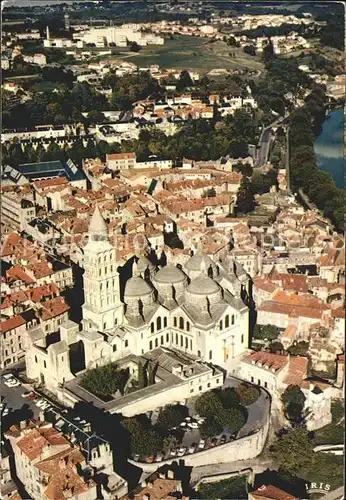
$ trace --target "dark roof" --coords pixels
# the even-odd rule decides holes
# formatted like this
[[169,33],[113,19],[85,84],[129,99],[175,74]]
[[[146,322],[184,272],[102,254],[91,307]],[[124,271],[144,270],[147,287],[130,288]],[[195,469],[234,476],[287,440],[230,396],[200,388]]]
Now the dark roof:
[[17,170],[29,180],[33,180],[43,178],[66,177],[70,181],[74,181],[86,179],[83,172],[77,168],[75,164],[69,159],[65,164],[59,160],[55,161],[32,163],[19,165],[16,170]]

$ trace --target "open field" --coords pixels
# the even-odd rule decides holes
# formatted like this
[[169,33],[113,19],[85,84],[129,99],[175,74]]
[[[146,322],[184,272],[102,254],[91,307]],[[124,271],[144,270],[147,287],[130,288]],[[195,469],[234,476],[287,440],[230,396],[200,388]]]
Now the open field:
[[[124,58],[142,67],[146,67],[152,64],[157,64],[161,67],[165,68],[192,69],[204,71],[208,71],[212,69],[241,69],[262,70],[264,66],[258,57],[250,56],[244,53],[242,49],[228,46],[222,41],[218,41],[212,42],[204,38],[198,37],[174,35],[174,40],[166,39],[164,46],[151,46],[143,48],[139,53],[133,53],[119,54],[118,58]],[[229,53],[235,53],[235,58],[231,57]]]

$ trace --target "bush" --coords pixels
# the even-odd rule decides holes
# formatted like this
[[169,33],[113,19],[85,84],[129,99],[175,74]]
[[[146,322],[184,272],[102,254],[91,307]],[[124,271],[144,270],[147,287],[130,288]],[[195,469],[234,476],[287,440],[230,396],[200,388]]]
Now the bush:
[[240,399],[240,403],[246,406],[248,406],[254,403],[259,398],[260,394],[260,390],[255,386],[253,386],[244,382],[237,386],[236,391]]

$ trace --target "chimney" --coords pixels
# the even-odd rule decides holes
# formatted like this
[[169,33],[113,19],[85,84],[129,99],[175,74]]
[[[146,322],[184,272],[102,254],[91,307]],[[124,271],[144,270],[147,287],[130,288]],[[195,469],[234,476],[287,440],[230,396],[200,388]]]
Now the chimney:
[[150,495],[147,493],[143,495],[143,500],[150,500]]
[[39,413],[39,419],[41,422],[45,422],[45,415],[44,410],[41,410]]
[[147,484],[146,481],[142,481],[141,483],[141,487],[144,488],[146,488]]
[[20,425],[20,429],[22,430],[26,429],[27,425],[27,421],[26,420],[22,420],[24,421],[21,421],[19,425]]
[[174,479],[174,471],[169,469],[167,472],[167,478],[170,479]]
[[147,484],[148,489],[149,488],[153,488],[153,484],[150,480]]
[[159,478],[162,479],[166,479],[165,473],[164,475],[161,471],[159,474]]

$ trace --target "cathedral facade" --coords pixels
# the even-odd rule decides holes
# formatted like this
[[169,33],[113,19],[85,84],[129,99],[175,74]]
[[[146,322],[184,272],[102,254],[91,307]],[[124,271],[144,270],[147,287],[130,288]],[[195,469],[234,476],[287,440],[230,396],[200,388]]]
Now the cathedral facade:
[[201,251],[192,256],[181,268],[170,264],[159,268],[144,257],[132,258],[132,275],[126,282],[122,297],[120,291],[120,281],[115,248],[109,243],[107,225],[96,207],[89,228],[89,240],[84,249],[84,287],[83,324],[78,325],[70,321],[60,327],[60,341],[45,347],[44,332],[32,334],[27,355],[27,376],[34,379],[41,377],[51,388],[74,378],[69,362],[71,344],[82,343],[86,369],[92,368],[116,361],[130,354],[141,355],[161,346],[195,356],[203,361],[224,367],[228,360],[239,356],[248,349],[249,337],[249,310],[246,303],[249,291],[249,278],[244,269],[228,257],[221,262],[215,262]]

